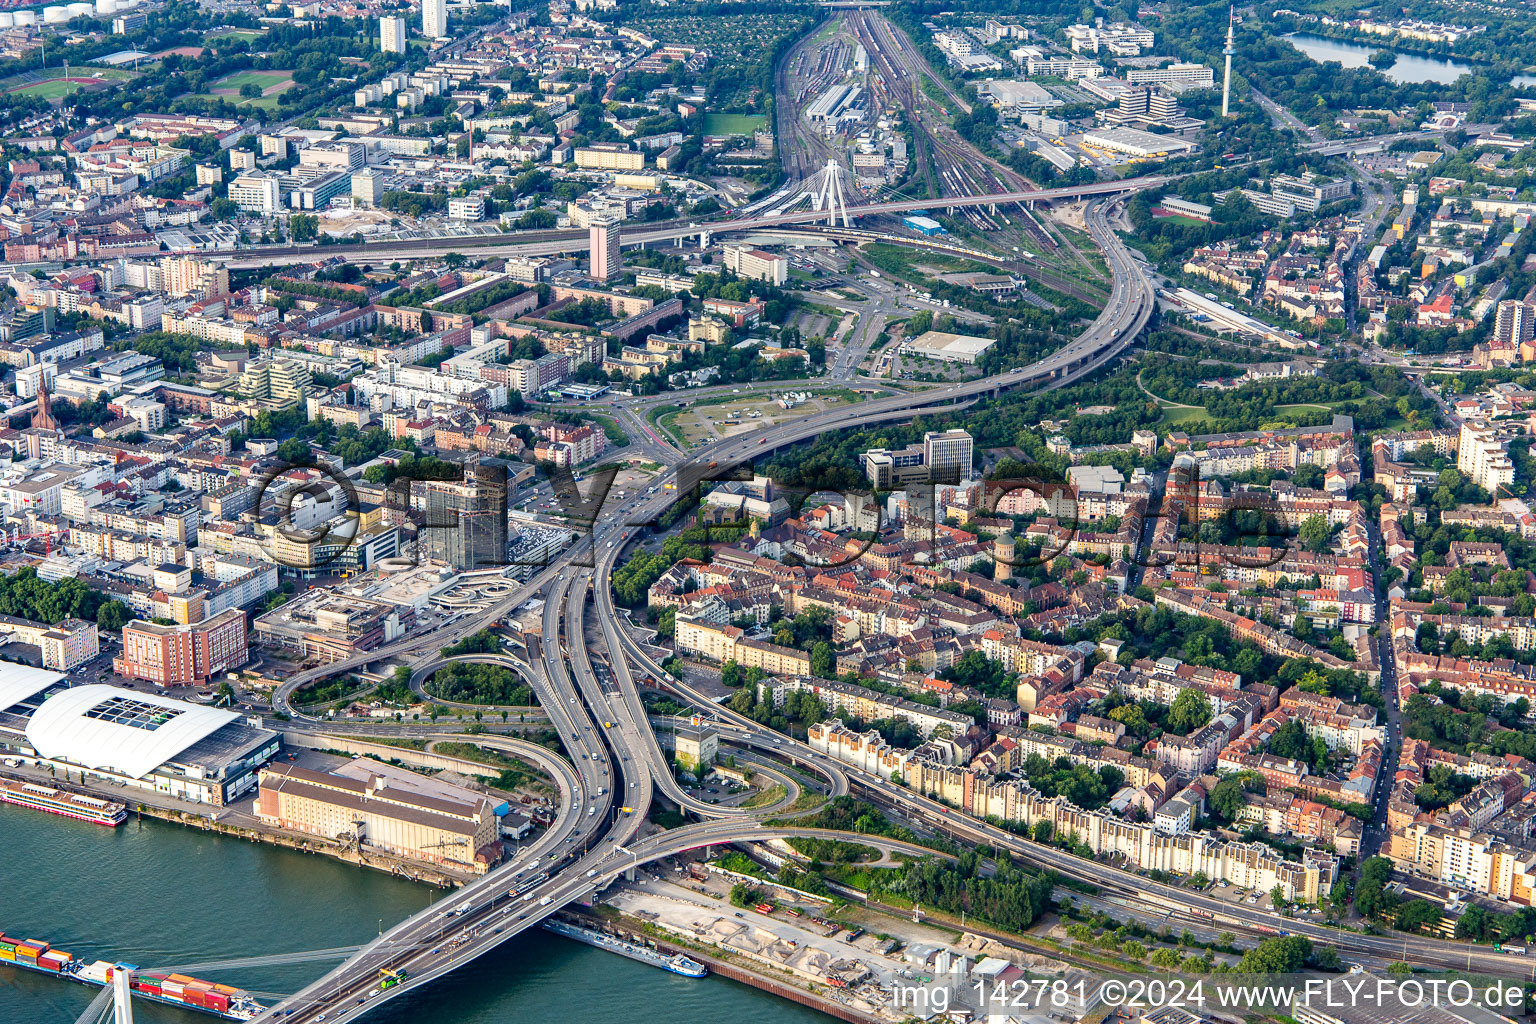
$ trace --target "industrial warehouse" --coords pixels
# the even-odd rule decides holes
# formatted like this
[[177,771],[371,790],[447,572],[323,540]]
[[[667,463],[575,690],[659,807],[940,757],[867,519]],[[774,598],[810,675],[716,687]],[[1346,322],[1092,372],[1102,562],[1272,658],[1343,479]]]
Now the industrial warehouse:
[[934,331],[928,331],[903,344],[902,351],[908,354],[944,361],[957,362],[969,365],[975,364],[978,358],[997,342],[992,339]]
[[54,769],[61,782],[71,777],[102,779],[122,786],[202,804],[225,806],[256,785],[256,771],[278,753],[281,736],[233,712],[103,684],[68,687],[62,673],[8,665],[0,682],[0,745],[7,758]]
[[364,758],[335,772],[320,772],[289,764],[275,764],[261,772],[256,814],[264,824],[368,847],[405,858],[483,872],[500,860],[499,817],[511,810],[507,803],[498,804],[478,794],[391,773],[388,766]]

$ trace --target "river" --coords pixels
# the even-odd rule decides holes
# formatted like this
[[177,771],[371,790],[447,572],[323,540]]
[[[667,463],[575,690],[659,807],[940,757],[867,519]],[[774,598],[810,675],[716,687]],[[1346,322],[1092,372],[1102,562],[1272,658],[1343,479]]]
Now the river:
[[[439,891],[331,860],[150,820],[110,829],[0,803],[1,929],[6,935],[42,939],[83,959],[118,959],[146,968],[357,944],[444,895]],[[586,1024],[641,1019],[648,1024],[694,1024],[706,1020],[810,1024],[831,1018],[723,978],[688,979],[536,930],[505,945],[438,983],[390,1002],[367,1019],[382,1024],[504,1024],[513,1020]],[[72,1024],[97,990],[0,964],[0,1022],[7,1024]],[[334,964],[309,964],[196,973],[261,994],[293,991]],[[215,1018],[136,1000],[135,1019],[148,1024],[194,1024]]]

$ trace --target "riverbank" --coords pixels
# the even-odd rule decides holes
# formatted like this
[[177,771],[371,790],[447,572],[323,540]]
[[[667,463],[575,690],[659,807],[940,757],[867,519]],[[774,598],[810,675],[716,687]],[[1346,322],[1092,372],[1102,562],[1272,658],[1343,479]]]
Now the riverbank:
[[719,946],[686,940],[671,931],[663,930],[654,923],[618,910],[610,905],[603,908],[610,912],[570,911],[568,915],[585,926],[614,933],[630,941],[650,946],[667,955],[681,954],[704,964],[713,973],[850,1024],[891,1024],[891,1018],[865,1012],[823,996],[802,980],[789,975],[771,975]]
[[[0,777],[60,786],[103,799],[123,803],[134,814],[228,837],[316,855],[438,888],[455,889],[478,876],[472,869],[460,871],[375,850],[366,850],[323,837],[277,828],[256,817],[253,791],[231,804],[219,807],[188,802],[162,794],[113,785],[93,776],[63,774],[29,765],[9,767]],[[426,769],[426,774],[453,773],[470,780],[500,777],[501,767],[457,757],[375,742],[359,737],[286,732],[285,744],[312,754],[364,755],[409,768]],[[484,792],[498,801],[507,800],[527,813],[535,809],[534,797],[493,790],[481,783]],[[541,794],[554,791],[554,783],[542,766],[519,760],[537,780]],[[27,808],[26,812],[47,816],[46,812]],[[557,767],[554,754],[550,754],[550,767]]]
[[[333,966],[335,960],[267,964],[272,955],[355,946],[450,894],[326,857],[298,856],[295,851],[144,817],[114,829],[0,804],[0,821],[9,863],[49,868],[9,871],[0,927],[48,941],[82,958],[136,963],[146,968],[260,957],[255,964],[192,972],[214,981],[269,995],[296,991]],[[714,1020],[777,1024],[823,1024],[830,1018],[726,977],[684,978],[540,931],[517,937],[438,984],[378,1007],[368,1017],[369,1024],[503,1024],[515,1020],[599,1024],[628,1020],[641,1006],[646,1024],[691,1024]],[[74,1024],[95,992],[43,975],[0,968],[0,1020],[9,1024]],[[194,1018],[175,1008],[139,1003],[134,1007],[137,1024],[192,1024]]]

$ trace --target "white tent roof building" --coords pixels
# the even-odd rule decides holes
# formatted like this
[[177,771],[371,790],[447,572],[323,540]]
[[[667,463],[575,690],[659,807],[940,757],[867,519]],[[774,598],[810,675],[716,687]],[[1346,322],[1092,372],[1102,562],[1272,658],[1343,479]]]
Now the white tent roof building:
[[[235,712],[178,700],[163,695],[100,684],[71,687],[55,693],[39,703],[17,704],[46,690],[53,681],[11,679],[0,669],[0,701],[15,709],[0,725],[6,732],[25,731],[10,744],[31,748],[38,762],[194,802],[224,805],[255,785],[257,770],[278,753],[280,734],[260,727]],[[30,711],[23,721],[16,717]]]
[[39,755],[94,769],[101,769],[140,779],[209,735],[241,717],[231,712],[185,702],[152,693],[142,693],[107,685],[93,684],[68,689],[45,702],[28,723],[27,737]]

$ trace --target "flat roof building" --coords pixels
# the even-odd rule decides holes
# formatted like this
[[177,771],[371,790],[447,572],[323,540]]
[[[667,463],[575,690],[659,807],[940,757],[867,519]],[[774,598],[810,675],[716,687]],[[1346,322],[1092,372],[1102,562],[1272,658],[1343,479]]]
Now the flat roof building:
[[41,765],[187,801],[222,806],[233,801],[256,784],[256,771],[278,753],[281,736],[234,712],[103,684],[68,687],[61,673],[7,666],[0,684],[0,745]]
[[457,796],[402,785],[378,764],[380,770],[359,772],[359,761],[344,767],[345,774],[320,772],[288,764],[275,764],[261,772],[256,816],[268,825],[351,843],[401,857],[482,873],[500,860],[499,817],[511,808],[469,791]]
[[1089,146],[1137,157],[1145,157],[1181,155],[1197,149],[1195,145],[1177,138],[1128,128],[1092,130],[1083,136],[1083,143]]
[[933,331],[929,331],[904,343],[903,351],[930,358],[974,365],[979,357],[997,342],[991,339]]

